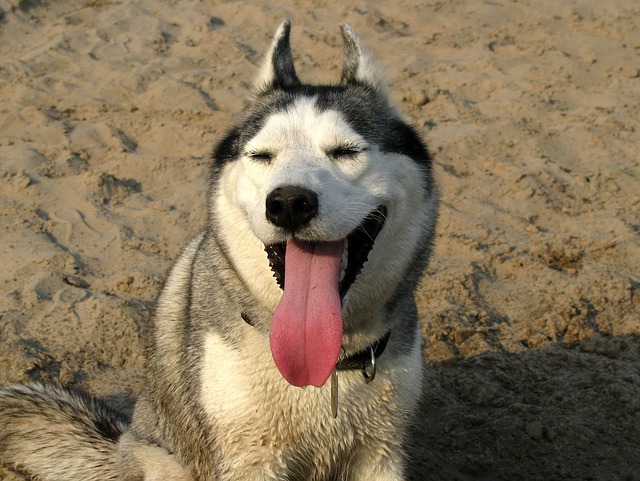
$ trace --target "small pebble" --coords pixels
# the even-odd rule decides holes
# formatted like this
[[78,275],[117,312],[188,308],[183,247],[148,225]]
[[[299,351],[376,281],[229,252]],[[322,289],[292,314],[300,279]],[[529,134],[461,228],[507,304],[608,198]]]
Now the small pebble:
[[26,188],[30,186],[32,182],[31,178],[23,171],[21,171],[14,177],[14,182],[18,187],[22,189]]
[[640,71],[637,67],[623,66],[625,67],[620,67],[617,69],[617,73],[619,77],[631,79],[638,78],[640,75]]

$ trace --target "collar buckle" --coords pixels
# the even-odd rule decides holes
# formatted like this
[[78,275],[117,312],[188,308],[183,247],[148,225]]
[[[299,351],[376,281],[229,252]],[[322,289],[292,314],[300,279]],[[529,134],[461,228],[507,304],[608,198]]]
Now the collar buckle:
[[390,332],[384,336],[373,344],[369,346],[365,349],[349,357],[342,356],[336,365],[336,370],[360,370],[364,379],[367,384],[374,380],[377,371],[376,364],[376,359],[381,356],[386,348],[390,336]]
[[370,359],[368,363],[370,367],[370,371],[367,371],[367,363],[363,363],[361,370],[363,376],[365,380],[365,383],[369,383],[375,379],[377,369],[376,368],[376,358],[373,347],[369,347],[370,355]]

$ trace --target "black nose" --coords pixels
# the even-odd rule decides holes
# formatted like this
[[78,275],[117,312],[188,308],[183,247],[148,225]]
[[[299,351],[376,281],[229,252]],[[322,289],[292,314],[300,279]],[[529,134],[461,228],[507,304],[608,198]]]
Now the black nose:
[[294,232],[301,227],[305,226],[318,212],[318,197],[313,191],[299,186],[287,185],[273,190],[266,198],[266,216],[269,221],[276,226],[288,229]]

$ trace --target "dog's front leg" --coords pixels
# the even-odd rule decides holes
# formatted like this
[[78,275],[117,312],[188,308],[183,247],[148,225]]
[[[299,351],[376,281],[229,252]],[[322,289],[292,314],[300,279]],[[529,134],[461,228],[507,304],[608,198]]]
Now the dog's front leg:
[[369,451],[361,451],[353,461],[349,479],[351,481],[405,481],[403,456],[388,452],[383,454]]
[[118,462],[119,480],[126,481],[193,481],[189,471],[179,464],[175,457],[162,447],[156,446],[139,439],[129,430],[121,436],[118,448]]

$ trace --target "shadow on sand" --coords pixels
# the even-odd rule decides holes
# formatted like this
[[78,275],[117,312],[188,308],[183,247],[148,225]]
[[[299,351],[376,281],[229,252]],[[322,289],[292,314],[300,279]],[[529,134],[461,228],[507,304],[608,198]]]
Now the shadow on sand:
[[427,480],[450,481],[456,480],[563,481],[577,480],[628,481],[640,479],[640,336],[618,338],[598,336],[570,346],[556,345],[539,350],[516,353],[489,353],[471,358],[450,360],[428,366],[425,375],[425,393],[412,442],[412,458],[411,479],[415,481]]

